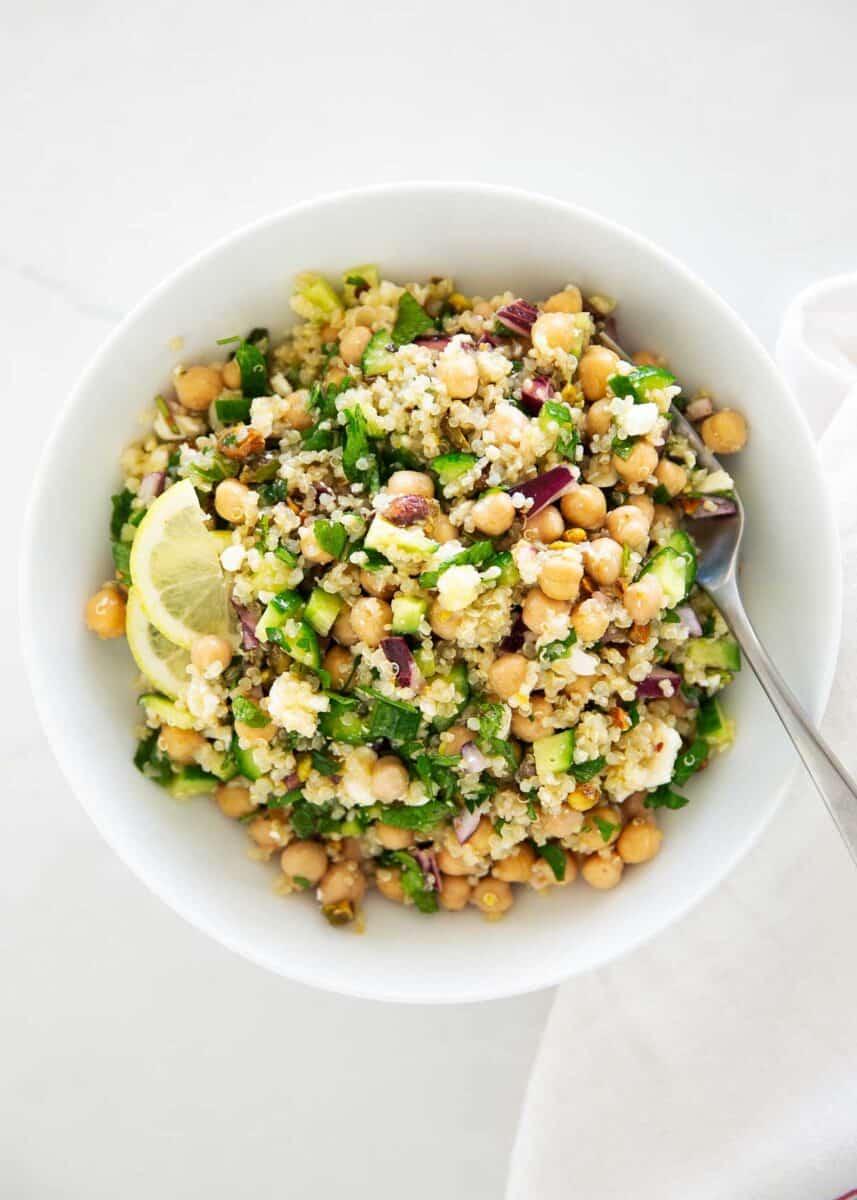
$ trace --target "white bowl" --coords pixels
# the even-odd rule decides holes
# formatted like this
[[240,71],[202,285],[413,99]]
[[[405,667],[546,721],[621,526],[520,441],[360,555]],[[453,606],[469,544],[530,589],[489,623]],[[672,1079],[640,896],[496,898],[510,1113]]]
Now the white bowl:
[[[150,294],[109,338],[75,388],[45,450],[29,510],[22,577],[23,630],[32,683],[50,745],[75,792],[109,843],[147,885],[200,930],[274,972],[336,992],[408,1002],[454,1002],[487,999],[538,989],[609,961],[668,925],[719,882],[761,833],[777,804],[795,758],[758,687],[745,671],[725,700],[739,727],[736,745],[689,786],[690,806],[665,818],[666,838],[657,862],[628,871],[617,890],[602,895],[579,883],[544,898],[524,893],[504,921],[487,925],[476,912],[427,916],[370,898],[364,937],[329,928],[310,901],[279,899],[270,889],[275,872],[247,858],[244,829],[225,821],[208,800],[177,804],[137,774],[131,762],[135,720],[134,668],[123,642],[99,643],[82,626],[84,599],[112,572],[107,533],[110,494],[119,486],[118,455],[139,429],[137,415],[164,385],[175,362],[213,355],[215,339],[263,323],[279,333],[289,324],[289,290],[296,272],[309,267],[335,276],[353,262],[377,261],[385,276],[402,282],[450,272],[464,291],[489,294],[506,288],[540,298],[569,281],[619,298],[619,336],[629,348],[653,347],[665,354],[687,391],[703,385],[748,414],[752,439],[735,467],[749,517],[742,580],[747,605],[762,637],[812,713],[819,714],[829,689],[840,622],[840,593],[833,519],[808,427],[764,350],[733,312],[683,266],[637,235],[566,203],[514,190],[477,185],[408,183],[352,192],[307,203],[236,233],[187,265]],[[169,346],[176,334],[185,340],[179,356]]]

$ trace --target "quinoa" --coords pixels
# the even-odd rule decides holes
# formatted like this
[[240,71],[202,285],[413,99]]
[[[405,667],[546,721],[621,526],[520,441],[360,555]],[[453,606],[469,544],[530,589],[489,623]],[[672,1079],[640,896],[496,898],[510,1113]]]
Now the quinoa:
[[515,884],[543,891],[581,878],[601,890],[619,883],[624,867],[652,859],[662,843],[656,814],[688,803],[681,787],[732,741],[733,729],[717,697],[741,663],[727,626],[695,579],[696,553],[687,519],[701,506],[729,502],[733,482],[725,471],[707,472],[669,421],[682,389],[663,364],[646,351],[625,362],[598,341],[616,306],[600,296],[588,303],[571,283],[537,306],[508,292],[488,298],[459,294],[450,278],[397,285],[368,265],[345,270],[339,290],[315,274],[299,276],[291,305],[299,321],[280,343],[256,328],[224,360],[181,368],[144,421],[145,434],[122,453],[123,490],[115,497],[112,533],[117,574],[89,625],[104,636],[120,633],[130,580],[129,551],[141,520],[167,489],[189,479],[218,546],[220,568],[238,620],[234,639],[199,638],[172,695],[145,690],[136,766],[177,798],[211,792],[226,816],[246,826],[256,859],[279,858],[278,893],[312,892],[334,926],[353,921],[367,886],[424,914],[473,903],[491,918],[511,907]]

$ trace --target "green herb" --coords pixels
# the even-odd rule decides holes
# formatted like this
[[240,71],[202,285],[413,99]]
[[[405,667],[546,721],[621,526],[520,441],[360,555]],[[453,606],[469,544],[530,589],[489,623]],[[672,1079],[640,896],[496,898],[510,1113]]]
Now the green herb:
[[623,460],[627,460],[630,456],[636,443],[634,438],[622,438],[615,436],[612,442],[612,451]]
[[466,564],[478,566],[488,561],[494,554],[492,541],[482,540],[444,561],[437,570],[423,573],[420,577],[420,586],[426,588],[432,588],[436,586],[440,575],[453,566]]
[[499,787],[498,781],[484,774],[474,789],[462,798],[469,812],[473,811],[486,801],[491,799]]
[[546,843],[536,847],[539,855],[547,861],[557,881],[563,883],[566,873],[566,856],[563,848],[554,843]]
[[397,347],[413,342],[416,337],[434,330],[434,322],[411,294],[406,291],[400,297],[396,319],[392,333],[392,341]]
[[276,557],[287,565],[293,568],[298,565],[298,560],[296,555],[286,548],[282,546],[276,546],[273,552]]
[[499,336],[508,337],[512,337],[516,336],[515,332],[506,326],[502,321],[495,319],[495,320],[492,332]]
[[709,750],[709,743],[702,737],[695,739],[683,749],[676,762],[671,782],[678,786],[683,785],[697,771],[702,767],[708,758]]
[[438,907],[437,893],[427,879],[425,874],[416,859],[405,851],[393,851],[383,854],[379,860],[382,866],[398,867],[401,873],[400,880],[403,891],[412,901],[419,911],[426,913],[436,912]]
[[627,574],[631,561],[631,552],[630,548],[627,544],[623,544],[622,548],[620,569],[620,573],[623,577]]
[[381,468],[382,477],[385,481],[395,472],[401,470],[415,470],[420,471],[424,468],[422,462],[410,451],[400,445],[396,445],[391,441],[380,444],[377,454]]
[[341,766],[336,760],[317,751],[312,751],[311,756],[313,767],[323,775],[328,777],[336,774],[340,771]]
[[286,618],[298,618],[302,616],[305,605],[304,600],[300,593],[291,589],[285,589],[275,595],[271,601],[272,607]]
[[244,396],[252,398],[266,394],[268,389],[267,378],[267,371],[265,358],[257,346],[243,341],[235,351],[235,358],[239,366],[241,377],[241,385]]
[[664,623],[680,623],[681,618],[675,610],[668,610],[662,614],[660,619]]
[[248,334],[245,341],[250,344],[258,347],[264,352],[267,348],[267,344],[269,340],[269,330],[264,327],[254,327]]
[[573,778],[579,782],[588,782],[606,766],[606,760],[602,755],[586,762],[573,764],[569,769],[569,773]]
[[557,453],[568,459],[573,461],[579,440],[579,435],[571,410],[566,404],[548,399],[544,403],[541,412],[543,412],[559,425],[559,433],[554,448]]
[[270,482],[263,483],[257,490],[259,498],[259,502],[262,507],[272,507],[286,499],[287,489],[286,481],[280,478],[278,478]]
[[511,367],[513,372],[518,372],[522,370],[523,366],[523,359],[512,359],[511,362]]
[[131,548],[130,543],[118,541],[114,541],[111,546],[113,559],[116,570],[123,582],[129,585],[131,584],[130,555]]
[[202,483],[215,484],[228,477],[234,476],[239,469],[237,464],[216,453],[212,453],[206,461],[191,463],[189,469],[194,478]]
[[433,800],[440,800],[451,805],[459,787],[458,777],[452,769],[460,763],[458,756],[446,756],[438,754],[428,754],[423,752],[423,743],[416,742],[409,745],[405,744],[399,747],[400,754],[407,759],[412,771],[422,783],[428,797]]
[[477,706],[478,730],[475,740],[480,749],[488,755],[502,757],[513,774],[519,765],[518,758],[513,743],[501,733],[505,725],[507,713],[506,705],[500,703],[483,701]]
[[669,492],[663,484],[658,484],[653,492],[653,499],[656,504],[666,505],[670,504],[672,498]]
[[705,619],[701,621],[702,635],[704,637],[711,637],[715,635],[716,627],[716,622],[713,614],[709,614]]
[[215,411],[219,420],[227,424],[245,422],[249,419],[251,410],[251,400],[243,397],[220,397],[215,402]]
[[302,433],[302,449],[308,451],[326,451],[334,448],[337,441],[337,432],[330,428],[323,428],[316,426]]
[[661,785],[647,796],[644,803],[647,808],[664,808],[676,810],[685,806],[689,802],[686,798],[672,791],[668,785]]
[[377,459],[369,443],[365,416],[359,406],[344,410],[346,429],[342,457],[343,470],[349,482],[361,482],[369,493],[376,493],[380,486],[380,474]]
[[216,340],[216,345],[221,346],[239,342],[242,340],[240,335],[237,334],[224,337]]
[[369,288],[370,284],[362,275],[347,275],[344,282],[351,285],[356,288],[364,290]]
[[252,701],[244,696],[233,697],[232,704],[233,719],[253,728],[261,728],[267,726],[270,722],[268,715]]
[[609,842],[616,829],[619,828],[618,824],[610,822],[596,815],[594,819],[602,840],[605,844]]
[[551,642],[542,647],[539,652],[539,657],[542,662],[549,663],[568,657],[571,652],[572,647],[577,643],[577,637],[573,628],[565,639]]
[[395,742],[407,742],[417,736],[421,722],[421,713],[416,707],[400,702],[391,700],[369,689],[368,694],[374,699],[375,703],[370,713],[367,740],[371,741],[386,739]]
[[110,522],[110,530],[111,536],[115,541],[120,539],[123,527],[129,520],[134,495],[128,489],[124,489],[111,497],[112,512]]
[[363,569],[373,572],[383,569],[391,565],[388,559],[379,552],[373,549],[360,546],[354,548],[365,556],[365,560],[361,565]]
[[160,750],[158,745],[159,731],[155,730],[139,743],[135,752],[133,759],[135,767],[148,778],[162,786],[166,785],[172,778],[173,774],[169,757]]
[[166,400],[162,395],[155,396],[155,404],[170,431],[175,434],[180,433],[179,427],[171,410]]
[[267,550],[267,541],[269,530],[270,520],[269,515],[265,514],[259,519],[258,532],[256,540],[256,548],[264,554]]
[[632,729],[638,725],[640,720],[639,709],[637,702],[635,701],[625,706],[625,710],[629,717],[631,722],[629,728]]
[[292,878],[293,883],[301,889],[304,890],[308,890],[311,886],[310,881],[304,877],[295,875]]
[[314,805],[302,799],[293,805],[290,815],[290,822],[295,835],[302,840],[313,837],[320,831],[320,823],[325,811],[319,806]]
[[531,821],[535,821],[537,818],[537,814],[536,809],[534,804],[531,800],[527,800],[527,811],[528,817]]
[[267,809],[279,809],[291,806],[300,802],[303,800],[303,792],[298,788],[289,791],[279,796],[270,796],[266,802]]
[[348,539],[344,526],[337,522],[321,519],[315,521],[312,528],[315,537],[321,549],[336,559],[340,559],[346,546]]
[[507,819],[499,817],[494,820],[493,826],[495,831],[500,836],[505,825],[509,823]]
[[429,830],[454,813],[454,807],[442,800],[431,800],[421,805],[411,806],[400,804],[383,805],[381,818],[384,823],[402,829],[408,829],[421,832]]

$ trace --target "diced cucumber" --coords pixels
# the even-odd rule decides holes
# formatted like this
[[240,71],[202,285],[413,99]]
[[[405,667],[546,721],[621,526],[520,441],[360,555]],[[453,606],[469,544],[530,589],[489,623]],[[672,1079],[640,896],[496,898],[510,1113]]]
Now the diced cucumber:
[[341,308],[341,302],[339,297],[328,281],[318,274],[309,272],[299,274],[295,282],[297,295],[306,302],[303,308],[306,315],[313,319],[322,321],[336,314]]
[[374,518],[364,540],[364,549],[377,551],[393,563],[427,560],[435,551],[439,543],[429,538],[419,526],[399,527],[378,514]]
[[368,734],[367,726],[365,720],[356,708],[346,707],[332,701],[330,711],[321,714],[319,725],[320,730],[324,736],[332,740],[339,741],[353,745],[361,745],[366,743]]
[[401,635],[416,634],[427,610],[428,601],[423,598],[413,596],[395,595],[391,602],[392,614],[391,633]]
[[457,719],[469,700],[470,694],[470,683],[466,665],[462,662],[457,662],[444,679],[453,685],[458,702],[455,712],[447,717],[435,717],[432,722],[433,728],[440,732],[449,728]]
[[344,603],[340,597],[327,592],[320,588],[314,588],[305,609],[304,618],[317,633],[327,637]]
[[256,764],[253,748],[241,748],[236,735],[233,740],[230,752],[235,761],[239,774],[252,782],[258,780],[262,774],[262,769]]
[[433,458],[430,465],[432,470],[437,476],[442,486],[452,483],[474,467],[478,460],[476,456],[468,453],[452,452]]
[[497,586],[513,586],[519,581],[520,576],[512,555],[509,551],[502,551],[495,555],[486,562],[484,569],[499,568],[501,574],[490,581]]
[[432,678],[436,673],[437,666],[434,654],[431,649],[424,649],[421,647],[413,651],[413,656],[418,668],[425,679]]
[[212,793],[221,781],[216,776],[206,772],[196,765],[189,765],[183,767],[166,786],[166,790],[176,799],[184,799],[200,794]]
[[375,333],[364,350],[361,361],[361,369],[365,376],[387,375],[395,363],[395,351],[390,332],[381,330]]
[[292,576],[293,568],[279,558],[267,555],[250,577],[250,581],[253,591],[257,594],[261,592],[279,592],[287,587]]
[[249,421],[251,406],[251,399],[246,397],[224,396],[215,400],[215,411],[219,420],[227,425]]
[[741,657],[739,645],[733,638],[726,636],[719,638],[705,637],[692,639],[687,643],[684,653],[687,660],[699,666],[735,673],[741,669]]
[[573,764],[574,744],[574,729],[569,729],[558,733],[537,739],[533,743],[536,770],[538,777],[542,779],[568,771]]
[[722,706],[717,698],[711,698],[701,704],[698,715],[696,729],[697,736],[704,738],[711,746],[724,747],[730,745],[734,739],[734,722],[728,719]]
[[306,620],[297,621],[297,627],[294,633],[287,632],[286,627],[281,627],[278,631],[277,643],[297,662],[315,671],[321,667],[321,654],[318,639],[314,630]]
[[688,592],[695,581],[697,573],[697,554],[695,545],[689,535],[681,530],[677,530],[665,541],[665,546],[669,547],[684,555],[687,560],[686,567],[686,583]]
[[687,579],[688,557],[671,547],[667,546],[658,550],[649,560],[641,571],[641,576],[651,573],[659,580],[666,602],[667,608],[672,609],[684,599],[688,590]]
[[149,693],[140,696],[138,701],[145,709],[148,716],[155,719],[161,724],[185,730],[193,730],[194,720],[191,714],[159,693]]
[[255,635],[262,643],[267,641],[267,630],[273,628],[280,628],[286,620],[302,617],[304,609],[304,602],[299,593],[291,590],[285,590],[277,594],[267,606],[255,629]]
[[647,401],[650,393],[675,383],[675,378],[670,372],[663,368],[652,366],[644,366],[638,368],[626,375],[614,375],[608,379],[608,384],[615,396],[632,396],[635,401],[642,403]]
[[363,264],[346,269],[342,274],[343,294],[347,304],[354,304],[358,301],[360,292],[364,291],[366,287],[375,288],[379,285],[379,276],[378,267],[374,264]]
[[219,781],[223,782],[227,782],[235,777],[240,772],[234,756],[231,752],[225,752],[219,755],[217,766],[212,767],[212,773],[216,775]]

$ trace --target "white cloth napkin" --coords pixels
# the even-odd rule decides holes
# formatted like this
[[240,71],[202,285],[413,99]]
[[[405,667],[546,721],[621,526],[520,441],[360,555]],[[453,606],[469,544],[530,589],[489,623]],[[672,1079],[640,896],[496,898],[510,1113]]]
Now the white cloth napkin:
[[[765,837],[716,894],[667,933],[615,965],[566,984],[558,992],[530,1081],[512,1158],[507,1200],[673,1200],[831,1200],[857,1187],[857,872],[802,767]],[[843,645],[823,731],[851,771],[857,772],[857,489],[857,275],[826,281],[797,296],[787,313],[776,353],[820,440],[824,465],[839,511],[845,577]]]

